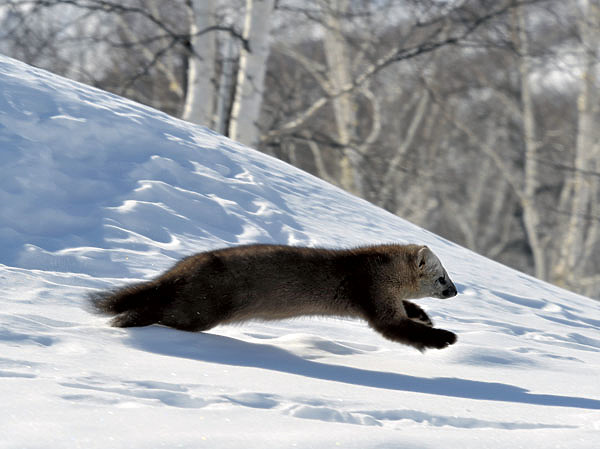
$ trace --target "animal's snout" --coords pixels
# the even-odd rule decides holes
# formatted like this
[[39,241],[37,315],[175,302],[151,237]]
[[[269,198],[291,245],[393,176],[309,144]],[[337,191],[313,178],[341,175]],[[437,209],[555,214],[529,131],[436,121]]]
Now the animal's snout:
[[450,286],[442,292],[443,298],[449,298],[453,297],[457,295],[457,290],[455,286],[453,285]]

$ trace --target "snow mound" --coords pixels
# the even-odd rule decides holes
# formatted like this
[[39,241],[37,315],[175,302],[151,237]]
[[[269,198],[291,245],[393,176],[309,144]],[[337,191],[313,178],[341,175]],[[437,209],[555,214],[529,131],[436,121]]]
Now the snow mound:
[[[600,430],[600,303],[557,288],[483,258],[288,165],[218,135],[117,96],[85,86],[0,56],[0,395],[0,448],[268,447],[302,447],[475,447],[502,448],[510,446],[592,448]],[[450,301],[427,299],[420,302],[439,326],[457,332],[460,341],[449,349],[422,353],[385,340],[360,321],[315,318],[219,327],[208,333],[192,334],[155,326],[137,329],[114,329],[86,310],[86,292],[154,276],[181,257],[200,250],[250,242],[271,242],[315,246],[348,247],[369,243],[412,242],[427,244],[438,254],[461,293]]]

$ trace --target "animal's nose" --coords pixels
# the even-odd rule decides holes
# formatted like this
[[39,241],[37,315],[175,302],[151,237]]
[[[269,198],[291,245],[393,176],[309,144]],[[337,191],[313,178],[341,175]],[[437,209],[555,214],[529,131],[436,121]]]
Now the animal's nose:
[[442,294],[444,298],[448,298],[453,297],[457,295],[457,291],[454,285],[451,286],[442,292]]

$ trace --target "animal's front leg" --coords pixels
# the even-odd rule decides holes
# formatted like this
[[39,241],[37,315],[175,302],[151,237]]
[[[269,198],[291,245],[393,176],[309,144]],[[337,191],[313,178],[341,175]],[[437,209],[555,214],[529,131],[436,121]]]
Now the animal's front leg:
[[407,315],[409,319],[420,322],[426,325],[431,327],[433,326],[433,322],[424,310],[419,306],[407,300],[403,300],[403,305]]
[[457,338],[455,334],[449,331],[428,326],[420,322],[408,319],[404,319],[396,322],[379,322],[371,323],[372,327],[388,339],[412,346],[421,351],[430,348],[442,349],[456,342]]

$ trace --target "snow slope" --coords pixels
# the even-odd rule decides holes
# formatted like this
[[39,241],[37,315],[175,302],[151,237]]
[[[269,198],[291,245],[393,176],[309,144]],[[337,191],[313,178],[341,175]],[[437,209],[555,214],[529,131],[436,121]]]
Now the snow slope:
[[[481,257],[283,163],[201,128],[116,96],[44,72],[0,56],[0,448],[278,448],[295,447],[318,448],[593,448],[600,442],[600,303],[549,285]],[[106,319],[87,313],[84,297],[87,292],[153,276],[183,256],[200,250],[250,242],[277,242],[302,245],[344,247],[383,242],[415,242],[427,244],[439,255],[461,293],[451,300],[419,300],[439,326],[457,332],[460,341],[451,348],[424,353],[386,340],[358,320],[312,318],[219,327],[208,333],[187,333],[156,326],[126,330],[107,327]]]

